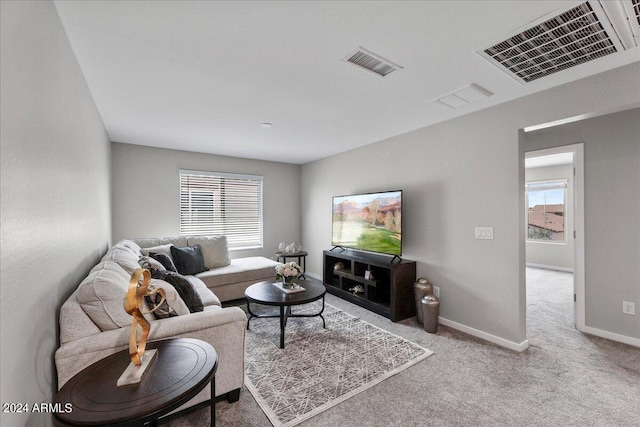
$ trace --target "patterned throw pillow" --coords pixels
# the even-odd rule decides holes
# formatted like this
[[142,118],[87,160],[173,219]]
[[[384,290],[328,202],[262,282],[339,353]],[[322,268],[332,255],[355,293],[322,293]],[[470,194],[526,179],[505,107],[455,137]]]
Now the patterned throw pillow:
[[[162,319],[172,317],[177,317],[178,315],[174,309],[165,300],[156,310],[152,312],[152,313],[156,319]],[[159,304],[162,299],[161,294],[157,294],[150,296],[145,296],[146,303],[151,311]]]
[[163,264],[158,261],[155,259],[149,256],[140,256],[138,262],[141,267],[150,270],[154,269],[157,270],[164,270],[166,269]]

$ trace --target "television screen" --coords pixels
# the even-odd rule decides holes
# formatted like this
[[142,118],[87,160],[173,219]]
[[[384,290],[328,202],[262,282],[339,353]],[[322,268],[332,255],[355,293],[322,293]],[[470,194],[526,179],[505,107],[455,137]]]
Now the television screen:
[[402,252],[402,190],[333,197],[332,220],[332,245],[341,247],[387,254],[401,256]]

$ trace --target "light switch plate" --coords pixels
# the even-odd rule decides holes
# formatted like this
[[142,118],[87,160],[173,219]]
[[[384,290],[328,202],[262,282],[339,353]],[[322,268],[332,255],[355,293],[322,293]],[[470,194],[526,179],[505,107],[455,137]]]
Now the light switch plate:
[[493,239],[494,237],[494,231],[493,227],[476,227],[475,230],[475,238],[478,239]]

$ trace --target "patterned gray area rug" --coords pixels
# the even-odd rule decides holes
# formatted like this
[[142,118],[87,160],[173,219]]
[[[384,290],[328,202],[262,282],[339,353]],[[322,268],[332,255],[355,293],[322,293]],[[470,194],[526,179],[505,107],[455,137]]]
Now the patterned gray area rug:
[[[326,320],[326,329],[322,329],[322,320],[318,318],[290,318],[285,331],[285,349],[279,349],[279,322],[278,318],[252,319],[246,339],[245,385],[275,427],[293,426],[365,390],[428,357],[433,353],[429,350],[396,335],[392,334],[327,304],[323,314]],[[305,306],[293,307],[293,313],[307,312],[311,313],[319,311],[320,301]]]

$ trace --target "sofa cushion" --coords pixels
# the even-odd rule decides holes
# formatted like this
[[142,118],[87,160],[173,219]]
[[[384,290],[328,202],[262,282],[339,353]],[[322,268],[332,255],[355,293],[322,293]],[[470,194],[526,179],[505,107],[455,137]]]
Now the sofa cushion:
[[132,250],[134,252],[139,255],[141,250],[141,247],[137,244],[130,240],[124,239],[117,243],[127,248]]
[[261,281],[269,277],[275,278],[275,272],[274,267],[279,263],[264,257],[249,257],[245,258],[235,258],[230,265],[213,269],[195,275],[204,282],[208,288],[249,281]]
[[184,247],[188,246],[187,237],[183,236],[179,236],[175,237],[149,238],[143,238],[129,239],[137,244],[142,248],[148,248],[156,246],[165,245],[170,244],[179,247]]
[[209,306],[214,305],[219,307],[223,307],[218,297],[206,286],[204,282],[198,278],[194,276],[184,276],[192,285],[194,289],[200,297],[205,308],[205,309]]
[[193,275],[207,270],[204,265],[204,261],[200,245],[196,244],[195,246],[182,248],[178,248],[173,245],[170,249],[174,263],[178,272],[183,275]]
[[206,236],[188,237],[188,246],[201,245],[204,261],[204,266],[209,269],[226,266],[231,263],[231,259],[229,253],[227,239],[225,235],[218,235],[214,236]]
[[146,248],[142,248],[141,251],[142,255],[148,256],[152,253],[160,253],[165,255],[172,259],[171,249],[170,248],[174,245],[172,244],[163,244],[165,245],[160,245]]
[[130,275],[138,268],[140,268],[138,261],[140,254],[131,249],[121,242],[115,245],[107,251],[107,253],[103,256],[102,261],[111,261],[116,263],[119,265]]
[[78,287],[77,300],[83,310],[96,325],[103,331],[129,326],[132,318],[123,308],[123,301],[128,289],[130,276],[119,264],[112,261],[106,261],[96,265]]

